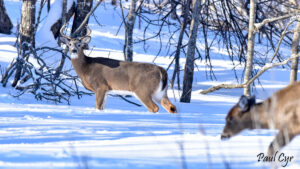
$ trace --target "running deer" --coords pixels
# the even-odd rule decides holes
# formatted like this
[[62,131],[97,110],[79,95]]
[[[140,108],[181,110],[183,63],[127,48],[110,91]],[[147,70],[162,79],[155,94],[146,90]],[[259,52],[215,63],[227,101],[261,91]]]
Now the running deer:
[[226,124],[223,131],[221,135],[222,140],[233,136],[245,129],[278,129],[279,131],[275,138],[269,146],[268,151],[268,155],[273,155],[277,151],[278,151],[292,140],[296,136],[300,133],[300,82],[296,82],[282,89],[275,93],[270,97],[260,103],[256,103],[255,97],[250,97],[242,96],[237,104],[231,109],[227,115],[226,120]]
[[77,74],[80,78],[85,88],[95,93],[96,100],[95,108],[100,110],[104,109],[106,93],[112,90],[133,92],[138,98],[147,108],[149,112],[157,112],[159,108],[154,102],[155,101],[159,103],[170,113],[176,113],[176,108],[169,100],[167,94],[167,87],[168,89],[167,80],[168,80],[167,73],[163,68],[152,64],[122,61],[99,57],[94,58],[86,56],[83,51],[90,41],[91,39],[90,35],[91,31],[87,26],[87,35],[79,38],[71,38],[65,35],[63,32],[65,25],[60,30],[61,36],[60,41],[68,46],[72,64]]

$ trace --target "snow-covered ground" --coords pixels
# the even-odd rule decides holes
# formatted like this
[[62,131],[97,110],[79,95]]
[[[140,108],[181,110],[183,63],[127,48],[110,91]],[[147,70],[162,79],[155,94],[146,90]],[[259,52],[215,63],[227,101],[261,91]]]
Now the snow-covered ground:
[[[180,169],[225,168],[243,169],[248,168],[269,168],[273,166],[266,162],[258,162],[257,154],[266,152],[269,144],[273,139],[277,131],[263,130],[245,131],[227,141],[221,141],[220,137],[228,110],[236,103],[242,93],[242,89],[222,90],[206,95],[200,95],[199,91],[220,83],[236,83],[233,71],[233,66],[222,49],[215,48],[212,53],[212,61],[218,81],[211,81],[206,74],[207,67],[204,62],[196,61],[198,66],[195,70],[195,76],[191,103],[187,104],[178,102],[180,91],[169,89],[168,95],[179,110],[179,114],[170,114],[160,107],[159,113],[149,113],[145,107],[138,107],[115,97],[108,97],[105,111],[95,111],[94,106],[94,96],[85,96],[79,100],[75,97],[71,99],[71,104],[55,104],[44,101],[36,101],[30,93],[17,98],[10,95],[16,91],[10,87],[0,88],[0,168],[36,168],[40,169],[51,168],[107,168],[111,169],[122,168],[130,169],[139,168],[176,168]],[[122,59],[123,31],[116,35],[121,20],[119,9],[106,4],[97,9],[95,14],[103,26],[97,24],[93,16],[89,24],[92,30],[91,56],[99,56]],[[258,85],[254,92],[261,101],[277,90],[284,87],[288,84],[289,70],[278,68],[266,72],[260,79],[262,86]],[[147,41],[149,49],[145,53],[142,44],[135,44],[134,49],[135,53],[134,60],[141,62],[152,62],[155,58],[155,63],[166,68],[173,59],[168,56],[155,56],[158,48],[157,40]],[[0,63],[2,72],[16,55],[16,50],[13,46],[16,39],[13,35],[6,35],[0,34]],[[293,142],[282,150],[286,156],[294,156],[293,160],[284,168],[300,168],[300,138],[296,137]],[[21,1],[6,1],[5,3],[8,13],[15,25],[20,19]],[[142,36],[143,30],[135,29],[135,36]],[[236,67],[238,76],[242,73],[242,66]],[[136,98],[130,97],[130,101],[139,102]],[[173,67],[168,72],[171,77]],[[184,56],[180,61],[184,65]],[[45,42],[42,37],[38,40]],[[279,163],[278,167],[286,164]],[[47,14],[44,10],[43,17]],[[45,23],[46,18],[42,17]]]

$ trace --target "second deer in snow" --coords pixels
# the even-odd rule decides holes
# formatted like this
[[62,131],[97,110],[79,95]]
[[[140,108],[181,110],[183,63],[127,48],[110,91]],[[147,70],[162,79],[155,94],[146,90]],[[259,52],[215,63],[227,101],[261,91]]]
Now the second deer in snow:
[[237,104],[231,109],[227,115],[226,120],[226,124],[224,128],[223,132],[221,136],[222,139],[229,138],[237,134],[245,129],[267,128],[274,129],[278,129],[279,131],[275,138],[270,145],[268,151],[268,155],[273,155],[277,151],[278,151],[292,140],[296,136],[300,133],[300,82],[292,84],[275,93],[270,97],[260,103],[255,103],[255,97],[250,97],[242,96]]

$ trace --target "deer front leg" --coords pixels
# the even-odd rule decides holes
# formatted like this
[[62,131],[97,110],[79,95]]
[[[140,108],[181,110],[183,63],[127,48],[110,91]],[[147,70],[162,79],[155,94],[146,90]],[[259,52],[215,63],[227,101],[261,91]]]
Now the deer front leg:
[[105,105],[105,99],[107,90],[104,88],[101,88],[97,89],[95,93],[96,97],[96,106],[95,104],[96,109],[103,110]]
[[288,132],[288,130],[283,130],[281,129],[278,133],[275,138],[271,143],[268,149],[268,156],[270,156],[275,155],[273,154],[277,152],[275,151],[278,151],[292,140],[295,135],[292,135],[294,134]]

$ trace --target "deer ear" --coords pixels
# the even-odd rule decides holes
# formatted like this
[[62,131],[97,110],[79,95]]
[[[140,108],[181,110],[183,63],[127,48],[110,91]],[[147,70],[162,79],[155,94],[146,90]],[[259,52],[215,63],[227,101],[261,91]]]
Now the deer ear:
[[91,38],[90,36],[86,36],[82,38],[81,42],[87,44],[90,42]]
[[255,96],[251,96],[250,98],[246,96],[242,95],[238,103],[238,105],[241,109],[244,113],[245,112],[249,111],[250,108],[254,105],[255,105],[256,101]]
[[246,111],[248,107],[248,98],[244,95],[243,94],[240,98],[239,102],[238,103],[239,108],[240,107],[242,111]]
[[249,99],[249,106],[251,107],[256,104],[256,97],[255,96],[251,96]]
[[59,39],[62,43],[67,44],[68,44],[69,40],[70,39],[66,39],[68,38],[61,36],[63,37],[59,37]]

